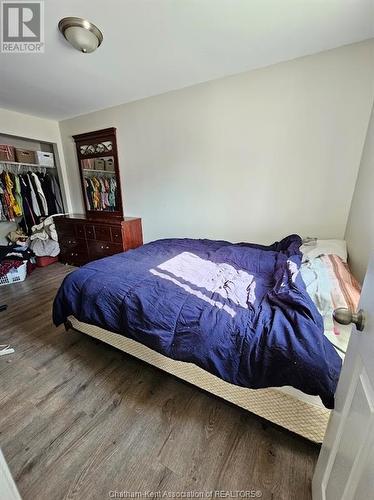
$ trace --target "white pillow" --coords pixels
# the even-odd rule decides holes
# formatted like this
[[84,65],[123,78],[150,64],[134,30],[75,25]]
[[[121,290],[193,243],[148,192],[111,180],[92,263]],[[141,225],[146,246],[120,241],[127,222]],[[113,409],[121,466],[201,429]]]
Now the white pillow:
[[303,253],[303,257],[302,261],[304,262],[312,260],[322,255],[327,255],[331,254],[339,256],[346,264],[347,260],[347,248],[345,240],[331,239],[327,240],[313,239],[304,240],[304,244],[300,247],[300,251]]

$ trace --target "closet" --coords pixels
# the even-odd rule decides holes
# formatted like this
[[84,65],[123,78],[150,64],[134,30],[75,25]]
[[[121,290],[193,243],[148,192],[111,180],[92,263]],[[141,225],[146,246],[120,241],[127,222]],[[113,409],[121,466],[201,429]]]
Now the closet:
[[0,134],[0,244],[6,244],[6,234],[18,226],[27,234],[31,234],[31,227],[39,222],[42,218],[59,213],[65,213],[63,198],[61,191],[58,172],[59,162],[56,145],[51,143],[36,141],[32,139],[23,138],[4,134]]

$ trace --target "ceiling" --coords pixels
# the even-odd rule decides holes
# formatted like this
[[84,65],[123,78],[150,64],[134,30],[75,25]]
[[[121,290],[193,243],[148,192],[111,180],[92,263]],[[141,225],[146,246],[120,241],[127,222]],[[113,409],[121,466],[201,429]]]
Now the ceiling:
[[[62,119],[206,81],[314,53],[374,37],[374,0],[104,0],[46,0],[45,5],[45,54],[0,54],[0,107],[55,119]],[[93,54],[81,54],[68,45],[57,30],[58,21],[65,16],[81,16],[97,24],[104,34],[104,44]]]

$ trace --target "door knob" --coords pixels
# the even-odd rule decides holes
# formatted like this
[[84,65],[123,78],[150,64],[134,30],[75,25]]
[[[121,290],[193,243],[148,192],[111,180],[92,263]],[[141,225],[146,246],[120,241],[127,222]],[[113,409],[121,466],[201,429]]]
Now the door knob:
[[355,324],[358,331],[363,331],[365,324],[365,313],[361,308],[356,314],[349,309],[341,307],[334,310],[333,315],[334,320],[338,323],[344,325],[348,325],[351,323]]

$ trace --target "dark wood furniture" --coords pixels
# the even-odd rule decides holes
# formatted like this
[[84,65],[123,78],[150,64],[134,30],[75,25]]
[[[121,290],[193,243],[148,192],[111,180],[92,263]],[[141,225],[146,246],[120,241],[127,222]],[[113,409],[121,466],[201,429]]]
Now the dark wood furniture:
[[121,220],[117,219],[108,220],[96,218],[94,219],[82,214],[71,214],[73,215],[55,217],[56,230],[59,238],[60,250],[59,261],[71,265],[79,266],[91,261],[135,248],[143,244],[141,218],[126,217]]
[[[103,212],[108,219],[119,218],[123,218],[123,212],[121,194],[121,186],[119,170],[116,134],[116,128],[109,128],[96,131],[72,136],[75,141],[83,195],[87,216],[94,218],[96,217],[103,218]],[[100,195],[96,200],[92,193],[92,179],[103,179],[111,184],[110,190],[115,185],[115,191],[114,196],[109,196],[110,205],[102,205]]]
[[59,261],[64,263],[79,266],[91,261],[135,248],[143,244],[141,219],[134,217],[124,217],[121,195],[121,188],[115,127],[73,136],[76,146],[79,169],[86,214],[75,214],[55,218],[56,229],[59,237],[60,251]]

